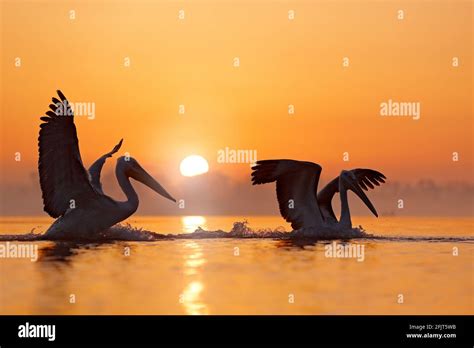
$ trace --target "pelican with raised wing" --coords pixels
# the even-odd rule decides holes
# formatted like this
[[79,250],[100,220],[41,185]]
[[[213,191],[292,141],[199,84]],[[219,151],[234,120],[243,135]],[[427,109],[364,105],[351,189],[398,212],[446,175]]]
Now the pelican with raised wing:
[[[291,160],[262,160],[256,162],[251,175],[253,185],[269,183],[276,181],[276,191],[281,215],[286,221],[291,223],[292,229],[312,228],[317,229],[329,228],[335,230],[352,229],[352,224],[347,195],[347,191],[351,190],[364,202],[374,215],[378,216],[377,211],[363,190],[372,189],[384,182],[385,176],[380,172],[369,169],[363,169],[343,170],[340,175],[328,183],[321,191],[317,193],[318,184],[322,168],[316,163]],[[339,192],[341,202],[341,214],[338,222],[333,210],[331,202],[334,195]]]
[[105,154],[92,164],[88,171],[84,168],[80,153],[72,107],[61,91],[57,91],[60,100],[52,98],[53,104],[49,105],[50,109],[42,119],[39,135],[39,174],[44,206],[44,210],[52,217],[57,219],[46,232],[45,237],[49,239],[94,239],[103,231],[132,215],[137,210],[139,203],[138,196],[130,182],[130,177],[146,185],[162,196],[176,202],[176,200],[131,157],[119,157],[116,166],[116,176],[119,184],[127,198],[127,201],[117,201],[103,193],[100,178],[101,170],[106,160],[119,150],[122,144],[122,139],[110,152]]

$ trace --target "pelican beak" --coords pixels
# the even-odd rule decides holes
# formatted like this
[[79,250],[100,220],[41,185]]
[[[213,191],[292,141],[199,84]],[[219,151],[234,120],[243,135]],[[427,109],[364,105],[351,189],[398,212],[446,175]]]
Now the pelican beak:
[[369,199],[358,184],[356,183],[351,182],[350,188],[366,205],[377,218],[378,216],[378,214],[375,208]]
[[149,174],[142,168],[139,165],[139,169],[133,172],[130,176],[144,184],[162,196],[173,201],[173,203],[177,201]]

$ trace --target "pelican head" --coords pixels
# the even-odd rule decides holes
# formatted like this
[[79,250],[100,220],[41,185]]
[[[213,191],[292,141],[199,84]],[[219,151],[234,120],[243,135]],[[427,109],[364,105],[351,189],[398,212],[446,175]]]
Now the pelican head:
[[353,191],[366,205],[377,218],[378,214],[375,208],[369,199],[363,191],[358,183],[358,181],[356,175],[351,171],[345,171],[345,170],[341,172],[340,176],[344,181],[347,186],[347,188]]
[[117,170],[122,171],[128,176],[144,184],[162,196],[175,202],[177,202],[156,180],[142,168],[140,164],[134,158],[122,156],[117,159]]

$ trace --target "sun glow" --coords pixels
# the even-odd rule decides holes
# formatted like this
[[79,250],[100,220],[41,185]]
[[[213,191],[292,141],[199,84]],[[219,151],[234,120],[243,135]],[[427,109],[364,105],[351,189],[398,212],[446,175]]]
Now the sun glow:
[[209,167],[208,162],[201,156],[196,155],[192,155],[185,158],[181,161],[180,167],[180,171],[183,176],[189,177],[203,174],[209,171]]
[[191,233],[193,232],[200,227],[205,229],[207,228],[206,223],[206,218],[203,216],[183,216],[181,219],[182,225],[182,229],[184,233]]

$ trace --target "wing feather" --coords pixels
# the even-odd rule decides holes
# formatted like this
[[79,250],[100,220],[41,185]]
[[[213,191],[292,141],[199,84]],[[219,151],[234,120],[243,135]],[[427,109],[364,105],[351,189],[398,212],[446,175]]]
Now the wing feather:
[[109,152],[105,154],[98,159],[90,166],[89,171],[90,177],[90,181],[92,185],[98,192],[103,193],[100,178],[101,171],[105,163],[106,159],[110,157],[119,150],[122,144],[123,140],[122,138],[119,143]]
[[89,182],[88,174],[83,165],[80,154],[76,129],[71,108],[66,98],[61,91],[57,91],[61,101],[56,98],[51,98],[54,104],[50,105],[51,110],[46,112],[46,116],[41,117],[40,131],[38,140],[39,148],[39,160],[38,165],[44,208],[49,215],[56,218],[64,214],[70,208],[70,201],[74,200],[76,206],[89,199],[98,195]]
[[276,181],[276,190],[280,213],[287,222],[290,222],[293,229],[297,229],[309,226],[315,226],[321,224],[322,218],[318,206],[316,197],[317,187],[321,171],[321,167],[316,163],[290,160],[263,160],[258,162],[253,168],[252,177],[252,184],[257,185]]
[[[318,193],[317,198],[322,212],[325,219],[334,220],[338,221],[332,208],[331,201],[335,194],[339,192],[339,176],[330,182]],[[383,174],[377,171],[370,169],[366,169],[359,168],[351,170],[351,171],[355,176],[358,183],[363,190],[367,191],[374,188],[382,183],[385,183],[384,179],[387,179]]]

